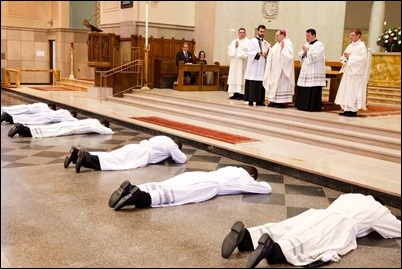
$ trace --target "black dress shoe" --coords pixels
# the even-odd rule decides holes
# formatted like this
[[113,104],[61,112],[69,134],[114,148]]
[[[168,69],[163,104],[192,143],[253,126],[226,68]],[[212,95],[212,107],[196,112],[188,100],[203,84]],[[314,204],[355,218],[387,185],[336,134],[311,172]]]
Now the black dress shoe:
[[87,162],[86,161],[87,156],[89,153],[83,150],[79,150],[78,153],[78,155],[76,163],[76,172],[79,173],[80,173],[81,165],[82,167],[83,163]]
[[283,103],[276,103],[276,106],[274,107],[279,108],[287,108],[287,104]]
[[14,124],[12,116],[6,112],[3,112],[1,115],[1,122],[5,121],[9,123]]
[[141,191],[138,187],[134,186],[133,187],[126,196],[123,197],[115,204],[114,209],[116,211],[126,206],[131,205],[135,205],[135,204],[138,200],[140,197]]
[[113,192],[109,200],[109,207],[113,207],[112,208],[125,196],[129,194],[130,190],[131,190],[135,187],[127,180],[122,183],[121,184],[119,188]]
[[351,111],[344,111],[341,113],[338,114],[341,116],[348,116],[349,115]]
[[10,130],[9,129],[8,136],[12,138],[13,137],[17,134],[19,134],[23,131],[24,127],[24,125],[19,123],[15,124]]
[[245,232],[245,228],[244,224],[240,221],[236,221],[231,228],[231,230],[227,236],[225,238],[222,244],[221,253],[222,257],[227,259],[232,254],[236,247],[240,244],[244,237]]
[[243,100],[244,98],[244,94],[238,94],[237,99],[238,100]]
[[273,246],[274,242],[271,238],[267,233],[264,233],[260,238],[258,242],[259,245],[257,247],[249,256],[247,260],[246,267],[247,268],[255,268],[259,263],[262,259],[267,258],[269,253],[270,253]]
[[75,147],[73,147],[70,149],[70,153],[69,155],[65,157],[64,164],[64,168],[68,168],[71,162],[75,164],[77,162],[79,149]]
[[268,105],[268,107],[275,107],[276,103],[272,102],[271,101]]
[[349,113],[344,115],[344,116],[349,117],[357,117],[357,112],[348,111]]
[[238,93],[234,93],[233,96],[229,97],[229,99],[233,99],[231,100],[236,99],[238,98]]

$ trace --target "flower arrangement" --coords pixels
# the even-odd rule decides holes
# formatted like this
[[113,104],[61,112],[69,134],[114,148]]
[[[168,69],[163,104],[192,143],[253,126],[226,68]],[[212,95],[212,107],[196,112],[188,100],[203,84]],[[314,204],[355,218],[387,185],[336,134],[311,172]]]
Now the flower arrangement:
[[390,28],[386,30],[378,37],[377,41],[377,45],[378,45],[384,48],[388,52],[396,50],[400,51],[401,47],[401,28],[399,27],[397,28]]

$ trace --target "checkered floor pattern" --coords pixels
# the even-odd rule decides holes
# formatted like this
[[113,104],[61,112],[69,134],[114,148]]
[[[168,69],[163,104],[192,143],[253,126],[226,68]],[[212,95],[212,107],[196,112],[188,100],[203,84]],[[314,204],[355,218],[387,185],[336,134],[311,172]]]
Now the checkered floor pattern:
[[[4,122],[1,125],[1,159],[2,181],[4,179],[3,175],[7,176],[12,175],[5,184],[6,188],[13,180],[18,180],[31,171],[44,174],[48,177],[59,176],[57,170],[62,171],[62,163],[71,146],[87,149],[89,151],[109,151],[130,143],[135,143],[151,137],[151,135],[117,125],[112,123],[110,126],[115,133],[111,136],[105,136],[93,134],[59,137],[40,139],[24,138],[17,135],[13,138],[8,137],[7,134],[12,125]],[[273,192],[269,195],[241,195],[241,203],[266,204],[268,212],[271,207],[282,212],[285,217],[291,217],[311,208],[325,208],[342,193],[340,192],[305,182],[260,168],[259,169],[259,181],[266,181],[272,186]],[[176,174],[188,171],[210,171],[224,166],[240,164],[239,162],[192,147],[183,144],[183,151],[189,157],[185,169],[177,169],[172,173]],[[384,240],[377,234],[373,233],[369,236],[358,240],[358,245],[375,247],[381,252],[384,248],[400,250],[400,240]],[[8,106],[27,103],[34,103],[35,101],[7,93],[1,92],[1,106]],[[83,168],[79,176],[87,179],[93,176],[100,178],[108,174],[108,171],[93,171]],[[170,167],[179,168],[174,164],[165,162],[154,165],[153,169],[161,169],[161,171],[169,171]],[[141,177],[147,178],[149,172],[146,168],[136,173],[139,181]],[[400,210],[396,209],[390,210],[400,219]],[[71,168],[71,177],[77,177],[78,175]],[[365,253],[360,252],[353,255],[360,255],[363,260]],[[2,193],[7,191],[2,182]],[[86,116],[79,114],[77,118],[86,118]],[[10,211],[3,212],[3,201],[2,204],[2,215]],[[2,249],[3,247],[3,231],[2,233]]]

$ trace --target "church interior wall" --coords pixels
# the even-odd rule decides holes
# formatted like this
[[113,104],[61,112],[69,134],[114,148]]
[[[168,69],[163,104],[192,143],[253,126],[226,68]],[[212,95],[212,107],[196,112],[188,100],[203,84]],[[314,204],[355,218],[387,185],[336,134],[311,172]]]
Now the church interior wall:
[[[224,64],[228,63],[226,51],[228,46],[233,39],[237,37],[237,31],[239,27],[246,27],[248,38],[254,38],[256,29],[259,24],[264,24],[267,29],[277,30],[283,28],[287,30],[288,34],[288,38],[292,41],[295,48],[295,52],[298,52],[302,45],[306,43],[305,36],[305,31],[310,28],[315,28],[317,32],[317,37],[325,46],[327,59],[339,59],[342,47],[342,43],[336,41],[343,37],[345,2],[343,1],[326,2],[298,1],[279,1],[279,11],[275,19],[264,18],[262,10],[263,1],[237,2],[226,2],[217,1],[217,13],[215,34],[216,38],[215,47],[214,46],[216,60]],[[297,59],[297,54],[294,58]]]
[[[265,18],[262,9],[263,1],[153,1],[149,1],[148,36],[191,40],[195,40],[195,54],[202,50],[206,51],[208,63],[219,62],[223,65],[228,65],[227,47],[236,36],[238,28],[242,27],[246,28],[248,37],[253,39],[258,24],[264,24],[271,36],[276,29],[285,28],[295,47],[295,54],[305,42],[305,30],[312,28],[317,29],[317,38],[324,43],[327,60],[338,60],[345,46],[349,43],[348,34],[349,30],[359,26],[363,31],[363,41],[367,36],[372,1],[363,2],[353,1],[314,2],[278,1],[278,15],[274,18]],[[34,2],[10,1],[1,1],[1,33],[2,67],[29,67],[42,68],[49,65],[49,40],[56,40],[56,68],[61,69],[61,77],[68,77],[70,73],[70,44],[74,42],[74,72],[76,77],[94,78],[94,69],[87,66],[87,46],[86,42],[88,29],[71,28],[72,23],[70,19],[79,20],[83,19],[70,14],[69,1],[38,1]],[[133,1],[133,8],[120,9],[120,1],[100,1],[100,22],[98,26],[106,32],[114,33],[127,41],[131,35],[145,35],[146,1]],[[389,26],[400,23],[400,2],[386,1],[386,12],[385,17]],[[45,73],[23,73],[22,82],[45,83],[49,76]],[[44,51],[44,55],[36,53]],[[94,3],[98,1],[88,1]]]

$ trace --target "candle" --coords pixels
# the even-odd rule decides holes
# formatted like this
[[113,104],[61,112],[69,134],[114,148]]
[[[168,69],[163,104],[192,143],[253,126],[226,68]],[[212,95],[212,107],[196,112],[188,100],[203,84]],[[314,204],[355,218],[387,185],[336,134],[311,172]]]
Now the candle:
[[147,50],[148,47],[148,0],[146,3],[146,11],[145,26],[145,46]]

